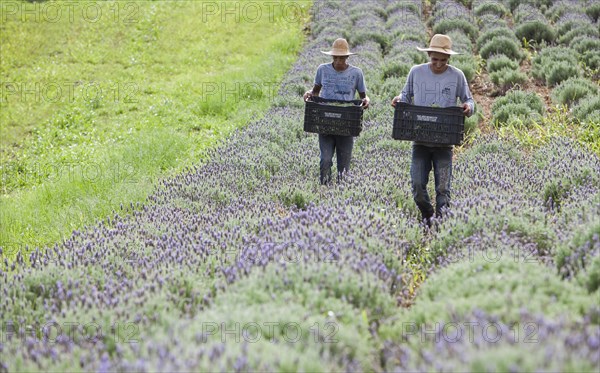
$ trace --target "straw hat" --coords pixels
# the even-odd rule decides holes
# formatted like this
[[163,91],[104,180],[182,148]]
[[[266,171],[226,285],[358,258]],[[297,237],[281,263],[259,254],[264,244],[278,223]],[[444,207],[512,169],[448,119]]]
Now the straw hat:
[[331,51],[325,52],[327,51],[321,51],[322,53],[333,56],[344,56],[355,55],[355,53],[351,53],[349,50],[349,46],[347,41],[346,40],[342,38],[338,38],[333,42]]
[[437,52],[448,55],[455,55],[460,53],[452,51],[452,41],[450,37],[446,35],[440,34],[436,34],[431,39],[429,48],[421,48],[417,47],[418,50],[428,52]]

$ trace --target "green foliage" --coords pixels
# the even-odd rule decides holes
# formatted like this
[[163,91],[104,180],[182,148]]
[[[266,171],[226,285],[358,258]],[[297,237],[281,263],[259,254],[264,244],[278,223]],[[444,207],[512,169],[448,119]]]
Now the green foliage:
[[478,64],[474,57],[470,54],[461,55],[453,56],[451,60],[451,65],[452,65],[460,69],[464,74],[466,78],[469,83],[473,80],[477,72]]
[[476,7],[474,10],[475,15],[479,17],[486,14],[494,14],[499,18],[503,17],[508,14],[508,10],[506,9],[504,5],[498,2],[484,2]]
[[480,34],[487,31],[492,29],[496,29],[509,28],[507,21],[492,14],[485,14],[480,16],[477,22],[480,28]]
[[580,73],[578,67],[577,59],[571,49],[563,47],[549,47],[544,49],[532,59],[532,75],[536,78],[542,80],[548,85],[558,84],[563,80],[565,80],[572,76],[578,76]]
[[564,14],[570,14],[575,13],[584,14],[584,12],[580,7],[575,4],[571,3],[555,3],[551,8],[547,10],[545,14],[548,19],[553,23],[560,19]]
[[487,59],[494,55],[502,54],[516,61],[522,61],[524,58],[524,54],[521,50],[520,45],[512,38],[507,37],[503,36],[497,36],[499,37],[494,37],[485,44],[480,50],[480,54],[482,58]]
[[504,55],[495,55],[487,60],[487,71],[490,73],[500,70],[508,69],[513,70],[517,70],[519,67],[518,63]]
[[522,84],[527,81],[527,75],[517,70],[512,69],[509,67],[507,67],[490,73],[490,77],[491,81],[503,91],[505,91],[517,85]]
[[553,101],[557,104],[571,106],[577,103],[580,99],[591,96],[598,95],[599,93],[599,86],[587,79],[575,77],[563,81],[553,89],[551,94]]
[[469,117],[465,118],[464,128],[465,132],[465,143],[473,140],[479,135],[480,131],[478,126],[484,119],[484,113],[481,111],[482,109],[476,106],[475,113]]
[[[534,6],[537,8],[543,7],[546,8],[550,7],[553,4],[554,0],[532,0],[527,2],[528,5]],[[508,4],[511,11],[514,12],[517,7],[524,3],[520,0],[508,0]]]
[[382,50],[386,50],[389,46],[390,42],[387,36],[382,32],[375,31],[362,29],[359,29],[354,31],[347,41],[353,45],[357,45],[364,44],[371,41],[378,43]]
[[493,252],[453,264],[430,277],[420,288],[419,302],[399,315],[400,320],[414,322],[418,325],[430,325],[436,322],[451,322],[453,315],[463,316],[476,308],[503,318],[504,322],[518,322],[521,309],[513,305],[526,305],[527,310],[550,317],[564,316],[575,319],[584,315],[595,303],[582,288],[561,280],[557,275],[538,264],[520,260],[516,260],[512,257]]
[[451,30],[447,35],[451,37],[453,45],[453,50],[460,53],[471,55],[473,51],[473,43],[469,37],[465,33],[460,30]]
[[588,4],[585,10],[586,14],[593,20],[593,22],[597,23],[600,16],[600,3],[596,2],[590,2],[592,3]]
[[[557,268],[559,272],[568,277],[577,277],[584,287],[591,293],[599,289],[599,281],[598,262],[599,256],[595,256],[593,250],[598,235],[600,235],[600,224],[594,222],[579,229],[570,241],[564,243],[557,248],[554,255]],[[563,191],[572,187],[567,180],[560,180],[568,184],[562,187]]]
[[412,64],[407,62],[403,62],[397,59],[390,61],[385,61],[383,69],[383,75],[384,79],[393,78],[397,78],[406,77],[412,66]]
[[595,123],[596,126],[600,123],[599,119],[600,109],[600,96],[593,96],[582,99],[573,109],[573,114],[575,118],[582,122],[586,122]]
[[408,2],[390,2],[386,9],[386,14],[392,14],[396,12],[401,12],[399,13],[405,15],[408,13],[413,13],[417,15],[421,14],[421,10],[416,3]]
[[471,22],[469,20],[461,18],[455,18],[453,19],[444,19],[436,24],[433,28],[433,32],[436,34],[446,34],[453,30],[460,30],[470,37],[469,38],[474,41],[479,33],[478,28]]
[[569,47],[574,50],[581,54],[590,51],[595,51],[600,49],[600,40],[597,38],[592,38],[586,35],[581,35],[573,38],[569,43]]
[[[142,202],[151,191],[156,180],[202,160],[206,152],[234,130],[265,112],[278,87],[272,83],[278,80],[295,58],[303,38],[301,22],[285,22],[281,9],[255,23],[235,22],[235,18],[208,17],[203,23],[199,6],[190,3],[143,2],[135,5],[137,23],[114,22],[111,3],[104,2],[96,4],[105,16],[93,23],[81,18],[81,8],[71,17],[62,15],[57,22],[36,22],[36,17],[23,18],[8,16],[2,21],[0,70],[6,72],[2,80],[38,82],[43,85],[72,84],[72,95],[35,103],[10,98],[10,104],[0,101],[0,141],[2,145],[2,185],[0,239],[34,245],[42,245],[59,240],[73,230],[108,214],[122,203]],[[238,35],[228,43],[222,43],[230,35]]]
[[556,36],[556,34],[551,25],[546,22],[538,20],[528,21],[522,24],[518,25],[515,29],[515,33],[516,37],[520,40],[526,40],[529,42],[534,41],[538,43],[546,42],[547,43],[552,43]]
[[296,189],[293,190],[289,189],[288,190],[284,190],[279,193],[279,198],[285,207],[289,208],[294,207],[300,210],[305,210],[310,203],[316,199],[311,193],[304,190]]
[[405,84],[406,80],[406,76],[400,76],[396,77],[386,78],[380,90],[379,94],[385,100],[389,99],[390,103],[392,98],[400,94]]
[[492,121],[495,125],[505,125],[518,127],[523,126],[527,127],[532,125],[541,119],[541,115],[538,113],[533,111],[525,104],[510,103],[491,110],[493,114]]
[[594,25],[588,24],[581,24],[564,34],[559,36],[558,41],[561,44],[570,44],[571,41],[577,37],[581,36],[585,36],[598,38],[600,34],[598,30]]
[[600,55],[596,52],[597,51],[593,49],[588,51],[587,51],[581,56],[581,60],[586,67],[592,71],[591,74],[596,76],[597,78],[598,74],[598,69],[600,69]]
[[584,284],[587,289],[591,294],[600,288],[600,256],[596,256],[591,262],[591,264],[584,274],[582,274]]
[[561,61],[549,67],[549,70],[546,75],[546,85],[550,86],[554,86],[570,78],[580,76],[581,73],[579,67],[576,65],[572,65],[565,61]]
[[510,124],[510,119],[517,119],[523,123],[531,123],[540,119],[544,112],[545,108],[542,100],[536,93],[530,93],[518,90],[514,90],[500,98],[496,99],[492,106],[492,122],[498,125],[505,124]]
[[518,40],[515,36],[513,31],[507,27],[497,27],[488,30],[483,33],[477,38],[476,43],[478,49],[482,49],[491,40],[496,37],[505,37],[514,40],[518,44]]

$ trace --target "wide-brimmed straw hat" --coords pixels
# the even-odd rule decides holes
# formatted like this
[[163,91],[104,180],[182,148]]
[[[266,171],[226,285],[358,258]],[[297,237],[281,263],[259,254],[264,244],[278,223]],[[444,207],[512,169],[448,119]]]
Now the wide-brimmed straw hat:
[[332,46],[331,51],[321,51],[322,53],[333,56],[344,56],[355,55],[355,53],[350,52],[348,43],[345,39],[341,38],[337,38],[333,43]]
[[449,55],[456,55],[461,53],[456,52],[452,50],[452,41],[450,37],[446,35],[440,34],[435,34],[431,39],[429,48],[421,48],[417,47],[418,50],[428,52],[436,52]]

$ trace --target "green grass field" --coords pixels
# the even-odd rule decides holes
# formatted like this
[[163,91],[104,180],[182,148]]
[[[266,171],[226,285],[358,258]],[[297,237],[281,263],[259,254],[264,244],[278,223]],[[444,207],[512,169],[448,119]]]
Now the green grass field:
[[0,108],[1,211],[0,246],[39,246],[59,241],[73,230],[102,218],[121,205],[143,201],[159,179],[203,160],[205,152],[234,130],[265,113],[278,89],[280,79],[295,59],[303,39],[302,30],[311,2],[287,0],[270,6],[259,2],[155,1],[57,2],[47,3],[7,2],[2,4],[0,42],[2,46],[0,64],[1,85]]

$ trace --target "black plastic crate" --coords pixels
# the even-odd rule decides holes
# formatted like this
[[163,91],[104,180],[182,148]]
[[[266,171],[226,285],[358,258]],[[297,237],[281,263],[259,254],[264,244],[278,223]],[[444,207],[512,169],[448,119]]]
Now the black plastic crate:
[[394,114],[393,129],[392,138],[400,140],[406,140],[444,145],[460,145],[464,137],[464,115],[460,107],[439,108],[411,105],[399,102],[396,106]]
[[[363,108],[359,105],[363,102],[360,100],[349,101],[326,99],[314,96],[311,100],[305,102],[304,131],[314,133],[331,135],[350,136],[358,136],[362,130],[362,124]],[[345,104],[344,106],[336,106],[332,103]]]

